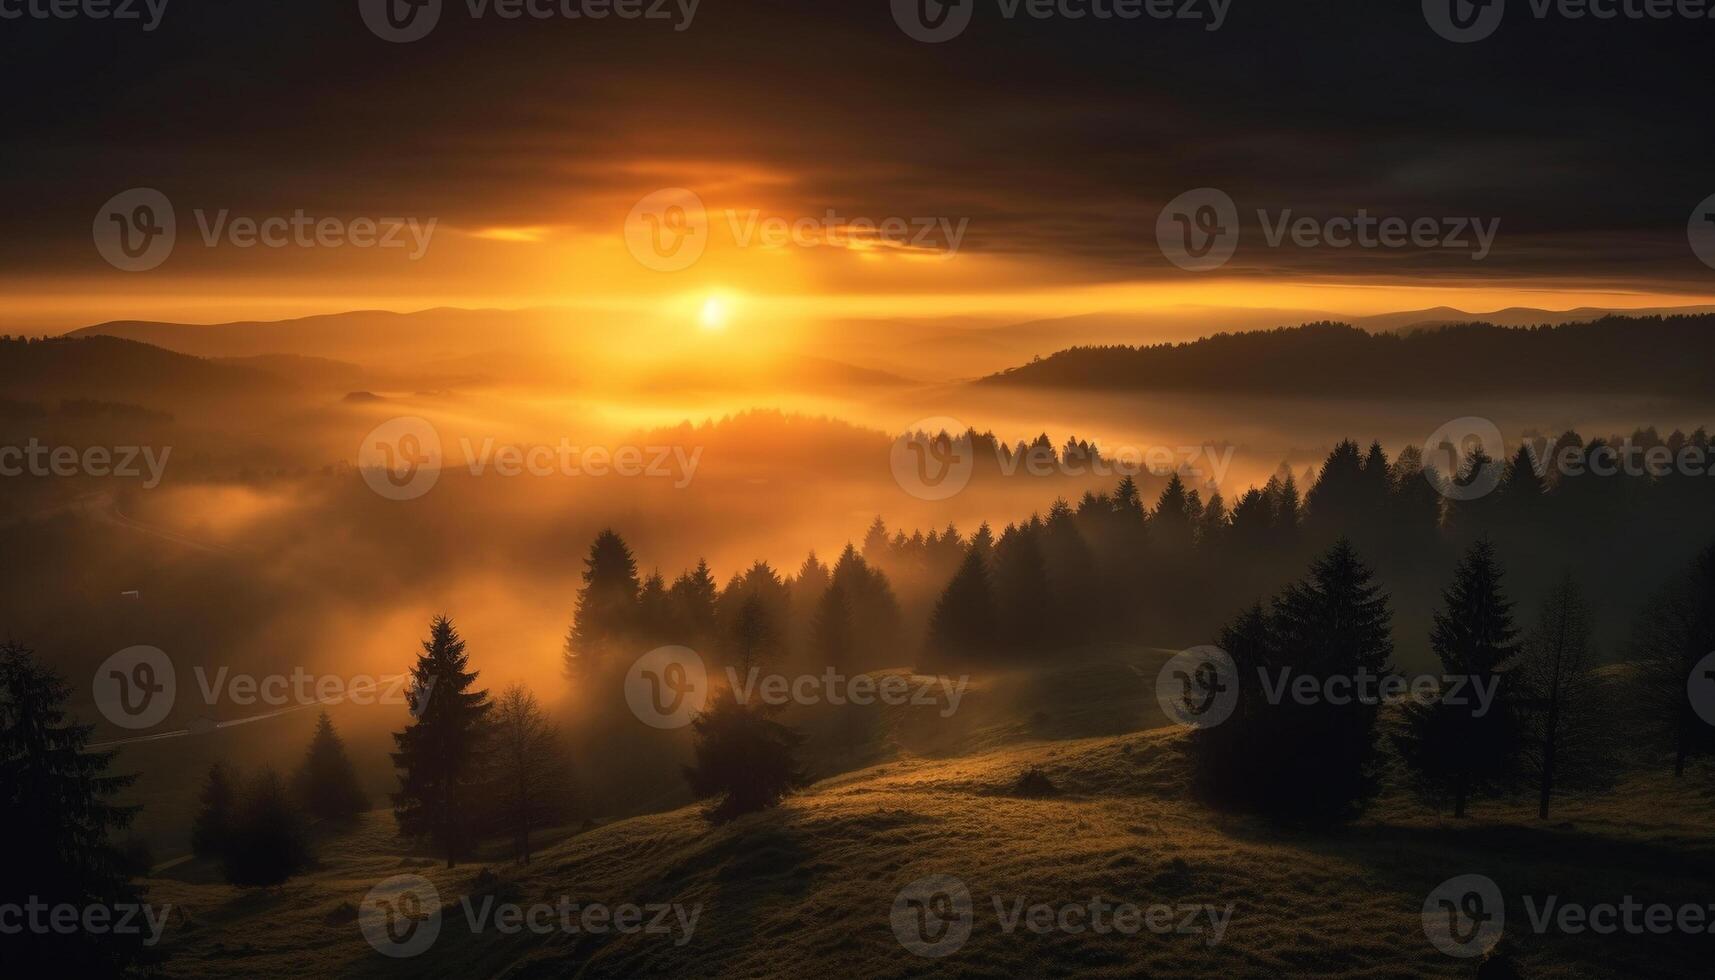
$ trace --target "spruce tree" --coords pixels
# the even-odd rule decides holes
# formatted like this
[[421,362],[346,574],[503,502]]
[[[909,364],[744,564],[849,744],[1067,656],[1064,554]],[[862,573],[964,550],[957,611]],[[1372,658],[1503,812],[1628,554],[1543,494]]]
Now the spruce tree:
[[[1373,572],[1360,560],[1349,541],[1343,538],[1312,564],[1308,578],[1289,587],[1274,601],[1270,629],[1273,662],[1297,675],[1314,676],[1325,691],[1330,678],[1384,677],[1392,672],[1391,616],[1388,597],[1373,581]],[[1275,803],[1285,814],[1316,820],[1339,820],[1359,812],[1374,795],[1377,783],[1374,773],[1377,705],[1355,698],[1342,705],[1321,697],[1303,703],[1288,696],[1281,701],[1274,728],[1281,794]]]
[[694,647],[705,645],[712,639],[716,629],[717,615],[718,586],[706,561],[700,559],[695,569],[680,575],[670,588],[669,595],[674,621],[685,632],[684,641]]
[[238,802],[240,779],[237,773],[216,762],[207,772],[192,830],[192,851],[199,858],[215,858],[223,854],[230,840]]
[[303,813],[291,798],[281,777],[273,769],[263,769],[245,785],[239,797],[230,831],[220,854],[227,883],[245,887],[267,887],[280,884],[309,867],[313,860]]
[[350,821],[369,808],[368,798],[361,788],[353,765],[345,750],[343,741],[334,729],[331,719],[324,710],[320,715],[305,758],[293,778],[293,790],[300,804],[311,818],[336,822]]
[[[0,833],[12,849],[0,882],[0,906],[38,901],[48,905],[105,906],[117,917],[121,906],[140,904],[144,893],[128,881],[124,858],[111,842],[112,835],[130,825],[138,808],[112,804],[111,798],[131,784],[135,777],[108,773],[115,753],[86,751],[92,727],[73,722],[64,710],[71,691],[62,679],[21,645],[0,644]],[[146,933],[26,931],[0,937],[0,961],[10,976],[134,976],[152,973],[159,956],[143,943]]]
[[838,674],[850,673],[854,660],[854,630],[850,605],[844,587],[834,583],[824,590],[817,606],[812,625],[810,643],[817,663],[834,669]]
[[413,686],[407,697],[415,722],[393,735],[398,749],[390,756],[400,772],[400,790],[391,797],[402,836],[426,838],[452,867],[470,846],[476,809],[473,786],[479,775],[486,715],[490,707],[486,690],[470,690],[479,673],[469,670],[465,644],[448,617],[437,616],[412,671]]
[[564,644],[564,663],[568,676],[589,676],[599,673],[615,650],[630,638],[637,624],[639,583],[635,561],[630,550],[621,537],[611,529],[603,529],[593,542],[585,562],[583,584],[578,593],[574,621]]
[[992,663],[998,638],[995,601],[986,561],[976,549],[972,547],[938,601],[931,615],[929,626],[929,644],[933,653],[947,663],[977,664]]
[[[1481,538],[1472,546],[1457,567],[1454,581],[1443,593],[1444,608],[1436,613],[1430,641],[1449,681],[1441,696],[1429,704],[1407,704],[1407,730],[1398,744],[1421,789],[1432,799],[1451,798],[1455,817],[1464,817],[1469,798],[1499,790],[1515,769],[1520,748],[1518,722],[1507,673],[1519,651],[1511,604],[1501,591],[1502,572],[1489,539]],[[1481,692],[1493,692],[1486,702]]]
[[710,823],[723,823],[738,816],[777,805],[794,788],[806,782],[795,758],[801,738],[794,730],[772,719],[774,709],[764,704],[740,704],[733,692],[722,690],[693,721],[695,762],[682,770],[695,797],[714,800],[704,813]]

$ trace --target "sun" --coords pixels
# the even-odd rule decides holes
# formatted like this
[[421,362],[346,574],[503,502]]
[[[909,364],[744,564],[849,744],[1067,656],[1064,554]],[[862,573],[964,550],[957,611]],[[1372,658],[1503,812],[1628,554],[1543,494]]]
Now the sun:
[[698,319],[702,329],[710,331],[718,331],[724,329],[727,323],[730,312],[729,305],[726,300],[718,296],[711,296],[706,299],[701,308]]

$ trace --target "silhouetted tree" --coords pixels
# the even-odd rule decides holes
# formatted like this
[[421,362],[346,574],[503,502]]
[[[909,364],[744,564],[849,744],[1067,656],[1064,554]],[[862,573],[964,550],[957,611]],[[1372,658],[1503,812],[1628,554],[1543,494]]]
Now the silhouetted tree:
[[769,706],[741,704],[731,692],[722,690],[692,722],[695,741],[695,763],[683,768],[690,789],[700,799],[715,799],[704,815],[711,823],[722,823],[741,815],[777,805],[789,791],[806,781],[794,757],[801,737],[790,728],[770,718]]
[[[111,835],[129,825],[138,810],[108,802],[135,778],[108,774],[115,753],[86,751],[92,728],[70,721],[64,708],[71,692],[63,680],[21,645],[0,644],[0,836],[10,849],[0,881],[0,905],[43,903],[47,905],[104,906],[117,915],[117,906],[141,903],[145,893],[127,880],[124,856],[110,843]],[[9,976],[133,976],[153,974],[160,955],[142,943],[146,933],[97,932],[24,929],[0,938],[0,960]]]
[[[1443,593],[1444,609],[1435,615],[1431,643],[1450,682],[1436,701],[1407,704],[1407,733],[1398,740],[1402,755],[1426,794],[1436,799],[1451,795],[1455,817],[1464,817],[1469,797],[1496,791],[1514,770],[1520,748],[1518,722],[1506,672],[1519,651],[1511,604],[1501,592],[1501,569],[1487,537],[1474,544],[1458,565],[1453,583]],[[1493,692],[1487,702],[1480,692]]]
[[[1331,678],[1382,677],[1391,673],[1391,618],[1387,595],[1373,583],[1373,573],[1359,558],[1349,542],[1343,538],[1311,565],[1309,577],[1289,587],[1274,601],[1270,629],[1273,664],[1315,678],[1323,691]],[[1377,705],[1355,697],[1345,704],[1322,696],[1302,702],[1289,696],[1280,701],[1275,746],[1280,793],[1273,805],[1281,814],[1297,819],[1341,820],[1361,810],[1373,796],[1377,784],[1374,772]]]
[[361,788],[353,765],[346,753],[343,741],[335,731],[326,711],[320,714],[306,757],[294,776],[293,787],[297,799],[311,818],[332,821],[349,821],[369,808],[368,798]]
[[834,583],[824,590],[818,603],[811,631],[811,647],[819,663],[833,668],[841,674],[850,673],[854,657],[854,635],[851,610],[843,586]]
[[266,887],[280,884],[309,867],[313,860],[303,814],[291,799],[280,776],[271,769],[264,769],[244,785],[221,858],[225,878],[229,884],[248,887]]
[[390,755],[400,774],[400,790],[392,796],[401,835],[427,838],[444,856],[447,866],[451,868],[469,847],[475,813],[471,796],[479,771],[486,715],[490,708],[486,690],[469,691],[479,673],[469,670],[465,645],[449,617],[436,616],[412,672],[412,688],[406,697],[415,722],[393,735],[398,750]]
[[1634,632],[1634,658],[1638,664],[1639,696],[1672,752],[1675,777],[1683,775],[1689,759],[1715,750],[1715,727],[1702,721],[1690,699],[1691,686],[1715,679],[1693,678],[1694,668],[1715,649],[1715,545],[1703,550],[1688,567],[1651,598],[1638,617]]
[[993,592],[986,561],[973,547],[935,606],[929,625],[929,643],[934,654],[948,662],[979,663],[992,661],[997,643],[997,617]]
[[700,559],[695,569],[680,575],[669,590],[669,598],[673,611],[673,620],[686,633],[681,642],[695,647],[706,645],[713,637],[716,630],[718,587],[706,561]]
[[194,855],[204,858],[215,858],[223,854],[230,840],[239,800],[241,780],[238,774],[219,763],[214,763],[208,771],[199,800],[199,807],[192,826],[192,847]]
[[1545,600],[1535,626],[1527,638],[1518,668],[1516,699],[1527,712],[1525,757],[1538,778],[1539,819],[1547,819],[1555,790],[1565,784],[1591,784],[1601,780],[1610,764],[1609,728],[1595,672],[1588,601],[1569,573]]
[[571,790],[557,732],[552,728],[534,696],[520,684],[509,686],[493,704],[491,754],[498,810],[497,827],[512,840],[514,858],[528,865],[531,857],[530,832],[565,818],[570,812]]
[[587,557],[573,623],[565,642],[564,659],[568,676],[588,676],[598,673],[604,661],[627,639],[637,623],[639,584],[635,560],[622,538],[613,529],[603,529],[593,542]]

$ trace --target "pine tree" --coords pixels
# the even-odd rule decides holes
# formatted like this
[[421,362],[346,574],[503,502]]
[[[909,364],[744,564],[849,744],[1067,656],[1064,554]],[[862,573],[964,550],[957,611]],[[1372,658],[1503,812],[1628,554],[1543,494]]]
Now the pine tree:
[[369,808],[368,798],[361,788],[353,765],[346,753],[343,741],[335,731],[329,715],[325,711],[320,714],[315,731],[303,762],[293,777],[294,793],[305,811],[311,818],[338,822],[351,820]]
[[773,661],[779,652],[780,635],[776,620],[760,595],[753,592],[743,599],[735,616],[728,641],[732,655],[732,662],[743,677]]
[[223,870],[228,883],[246,887],[266,887],[280,884],[309,867],[313,861],[303,814],[288,795],[284,782],[273,769],[264,769],[248,782],[239,798],[230,832],[221,853]]
[[848,674],[853,666],[854,656],[854,633],[851,610],[843,586],[834,583],[824,590],[818,603],[813,622],[810,642],[818,663],[833,668],[837,673]]
[[639,583],[635,561],[630,550],[621,537],[611,529],[604,529],[596,538],[585,561],[582,586],[579,590],[573,624],[565,641],[564,662],[568,676],[597,674],[617,647],[629,639],[637,623]]
[[[1519,652],[1511,605],[1501,591],[1502,572],[1486,536],[1473,545],[1459,564],[1452,585],[1443,593],[1444,609],[1436,613],[1430,643],[1451,683],[1438,701],[1407,705],[1408,730],[1399,742],[1401,753],[1430,798],[1452,797],[1455,818],[1465,816],[1467,801],[1474,795],[1496,791],[1514,770],[1520,748],[1517,718],[1506,673]],[[1493,692],[1486,704],[1480,692]]]
[[241,780],[238,774],[218,762],[208,769],[192,829],[192,851],[199,858],[214,858],[223,853],[229,842],[235,817]]
[[[112,835],[130,825],[138,809],[110,804],[111,797],[131,784],[135,777],[108,773],[115,753],[86,751],[92,728],[69,720],[65,708],[71,689],[26,648],[8,642],[0,647],[0,837],[10,844],[10,855],[0,879],[0,906],[38,901],[48,905],[105,906],[117,916],[119,906],[140,903],[144,893],[128,881],[122,854],[111,844]],[[134,976],[152,973],[158,955],[142,943],[145,933],[130,934],[25,930],[0,938],[0,958],[9,976]]]
[[685,632],[685,641],[693,647],[705,645],[715,634],[717,619],[718,586],[705,560],[700,560],[694,570],[680,575],[668,592],[673,611],[673,619]]
[[[1373,574],[1344,537],[1311,566],[1309,578],[1287,588],[1273,603],[1270,630],[1274,664],[1317,679],[1325,687],[1329,678],[1383,677],[1392,672],[1391,615],[1386,594],[1373,584]],[[1377,705],[1356,699],[1341,705],[1324,698],[1301,704],[1290,697],[1281,702],[1272,750],[1277,752],[1279,782],[1284,791],[1276,803],[1285,813],[1315,819],[1343,819],[1362,809],[1377,789],[1374,771]]]
[[520,684],[508,687],[495,702],[492,714],[492,763],[498,828],[513,840],[514,858],[527,865],[531,859],[530,832],[564,818],[570,813],[571,791],[558,734],[548,721],[534,696]]
[[777,805],[790,790],[806,782],[795,758],[801,737],[790,728],[771,719],[768,705],[742,705],[730,691],[722,691],[693,721],[695,762],[683,770],[691,790],[700,799],[715,798],[704,816],[712,823],[723,823],[737,816]]
[[1041,656],[1051,645],[1053,611],[1047,568],[1039,541],[1041,532],[1039,521],[1036,525],[1010,526],[1004,530],[994,548],[996,569],[994,584],[1002,635],[1007,647],[1016,655]]
[[682,641],[684,631],[676,622],[665,582],[657,570],[645,579],[639,591],[637,611],[637,631],[642,645],[652,648],[666,643]]
[[470,846],[475,809],[473,785],[481,756],[486,714],[491,707],[485,690],[469,691],[479,674],[469,670],[465,645],[449,617],[437,616],[412,671],[413,685],[407,699],[416,722],[393,734],[398,750],[390,755],[400,772],[400,789],[392,798],[401,835],[427,838],[452,867]]
[[933,653],[948,663],[992,663],[998,638],[995,602],[987,565],[982,555],[972,547],[935,606],[929,622],[929,643]]

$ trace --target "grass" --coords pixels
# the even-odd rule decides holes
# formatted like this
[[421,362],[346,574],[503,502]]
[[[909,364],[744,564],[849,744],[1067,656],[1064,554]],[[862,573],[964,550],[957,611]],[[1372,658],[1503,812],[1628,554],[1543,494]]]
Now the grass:
[[[520,867],[494,854],[449,870],[400,842],[387,811],[370,812],[354,830],[322,840],[320,868],[279,888],[248,891],[227,887],[200,861],[183,864],[150,881],[151,901],[174,905],[167,941],[174,976],[715,977],[1087,977],[1198,976],[1471,977],[1477,965],[1436,952],[1421,929],[1423,899],[1443,880],[1472,871],[1493,877],[1508,895],[1507,948],[1526,977],[1706,976],[1714,936],[1534,935],[1520,896],[1557,895],[1570,902],[1715,902],[1715,838],[1710,825],[1709,774],[1634,773],[1604,795],[1562,800],[1549,821],[1536,820],[1534,800],[1479,802],[1468,820],[1440,817],[1392,785],[1362,821],[1334,832],[1285,831],[1253,818],[1216,813],[1187,798],[1182,738],[1171,728],[1050,739],[1055,728],[1111,728],[1146,711],[1135,689],[1115,694],[1113,663],[1066,669],[1045,695],[1025,696],[1002,680],[985,684],[958,736],[920,752],[901,747],[920,735],[895,719],[878,727],[896,755],[882,763],[820,780],[779,808],[712,829],[692,807],[546,835],[532,864]],[[678,903],[701,906],[694,932],[681,946],[670,936],[471,932],[458,897],[488,895],[510,902]],[[1232,906],[1232,924],[1217,946],[1201,935],[1004,933],[992,903],[1116,903]],[[404,872],[431,880],[445,905],[439,936],[430,951],[403,961],[380,956],[362,938],[355,914],[371,885]],[[889,921],[894,899],[905,884],[936,873],[958,877],[974,897],[973,931],[964,947],[942,960],[921,959],[899,945]],[[1048,717],[1035,697],[1057,700],[1093,686],[1110,692],[1085,703],[1077,721]],[[1020,778],[1037,769],[1055,792],[1021,794]]]

